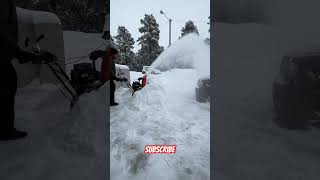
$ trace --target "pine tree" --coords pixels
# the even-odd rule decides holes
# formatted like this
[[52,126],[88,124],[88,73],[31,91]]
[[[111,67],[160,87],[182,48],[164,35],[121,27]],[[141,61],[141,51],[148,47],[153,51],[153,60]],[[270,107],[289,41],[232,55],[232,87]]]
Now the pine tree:
[[112,35],[110,38],[110,46],[112,47],[116,47],[115,41]]
[[15,5],[22,8],[26,8],[31,4],[29,3],[33,3],[31,2],[35,0],[15,0]]
[[[102,32],[104,21],[105,16],[109,8],[102,8],[100,3],[96,0],[67,0],[69,1],[61,0],[45,0],[47,1],[39,0],[33,0],[30,6],[30,9],[42,11],[48,11],[58,15],[63,25],[63,30],[69,30],[86,32],[95,33]],[[103,3],[107,5],[107,3]]]
[[131,61],[134,61],[134,57],[133,46],[135,42],[130,33],[124,26],[119,26],[118,29],[118,34],[119,35],[115,36],[115,46],[119,51],[119,59],[117,63],[122,64],[128,65],[130,68],[131,70],[133,62]]
[[140,22],[143,26],[139,28],[139,32],[142,33],[142,36],[138,38],[138,42],[141,47],[141,48],[138,52],[138,62],[141,70],[142,66],[146,66],[151,65],[153,61],[157,58],[163,48],[162,49],[159,45],[159,36],[160,34],[159,25],[156,21],[156,20],[152,14],[150,15],[145,14],[145,15],[144,19],[141,19]]
[[186,22],[185,27],[184,26],[181,30],[181,37],[182,37],[190,33],[197,33],[195,34],[199,35],[198,29],[197,28],[193,22],[194,21],[188,20],[190,21]]

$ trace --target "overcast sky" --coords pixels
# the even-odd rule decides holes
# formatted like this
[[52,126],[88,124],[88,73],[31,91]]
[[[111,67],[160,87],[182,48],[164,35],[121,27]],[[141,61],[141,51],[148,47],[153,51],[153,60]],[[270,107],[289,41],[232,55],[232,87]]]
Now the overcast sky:
[[[210,21],[208,18],[210,14],[210,0],[110,0],[111,5],[110,8],[110,27],[111,35],[113,36],[117,35],[117,30],[118,26],[124,26],[128,29],[135,41],[142,35],[138,30],[141,26],[140,19],[144,18],[144,14],[153,14],[156,20],[159,25],[160,33],[160,37],[159,44],[166,48],[169,43],[169,23],[164,15],[160,14],[160,10],[163,10],[168,17],[172,19],[172,30],[171,42],[176,41],[181,34],[181,29],[185,24],[189,20],[193,20],[198,29],[200,36],[204,39],[210,36],[208,30],[210,26],[206,23]],[[136,52],[140,48],[136,42],[134,50]]]

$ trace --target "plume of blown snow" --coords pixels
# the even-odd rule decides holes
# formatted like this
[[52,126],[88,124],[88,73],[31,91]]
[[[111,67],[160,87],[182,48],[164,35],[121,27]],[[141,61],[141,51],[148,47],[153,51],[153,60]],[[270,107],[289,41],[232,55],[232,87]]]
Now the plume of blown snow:
[[162,71],[166,71],[172,69],[178,68],[179,69],[195,69],[200,77],[210,77],[210,46],[203,41],[199,36],[193,33],[189,33],[191,34],[186,35],[180,39],[174,42],[171,46],[164,50],[154,62],[151,66],[151,69],[158,69]]

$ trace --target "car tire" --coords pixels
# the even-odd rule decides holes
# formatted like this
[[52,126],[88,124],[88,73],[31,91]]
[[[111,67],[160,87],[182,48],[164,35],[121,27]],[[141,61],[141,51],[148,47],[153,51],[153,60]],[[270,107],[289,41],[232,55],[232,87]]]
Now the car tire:
[[303,104],[300,102],[299,98],[297,98],[299,95],[293,92],[288,91],[288,89],[282,89],[278,87],[273,87],[273,97],[274,117],[274,121],[279,127],[289,129],[304,129],[306,120],[305,121],[306,115]]

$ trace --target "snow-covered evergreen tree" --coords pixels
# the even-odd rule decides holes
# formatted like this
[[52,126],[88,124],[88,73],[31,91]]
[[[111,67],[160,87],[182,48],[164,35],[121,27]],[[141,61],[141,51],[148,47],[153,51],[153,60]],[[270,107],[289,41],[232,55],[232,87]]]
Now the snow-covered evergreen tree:
[[35,0],[15,0],[15,5],[22,8],[27,8],[32,2],[33,1],[37,1]]
[[188,20],[190,21],[186,22],[185,26],[181,29],[181,37],[190,33],[195,33],[199,35],[199,34],[198,30],[196,26],[193,22],[194,21]]
[[140,72],[142,70],[142,66],[139,57],[138,59],[138,54],[136,53],[134,53],[134,59],[133,60],[130,68],[134,71]]
[[163,50],[163,49],[164,48],[159,46],[159,36],[160,34],[159,25],[156,21],[156,20],[152,14],[151,15],[145,14],[145,15],[144,19],[141,19],[140,22],[143,26],[139,28],[139,32],[142,33],[142,36],[138,38],[137,42],[141,45],[141,47],[137,54],[138,58],[139,67],[141,70],[142,66],[147,66],[152,64],[152,63],[158,56]]
[[131,66],[133,63],[134,57],[133,46],[135,42],[130,33],[124,26],[119,26],[118,29],[118,35],[115,36],[115,46],[119,51],[119,58],[118,63],[128,65],[130,68],[131,70]]
[[43,11],[48,11],[57,14],[62,22],[64,30],[69,30],[87,32],[95,33],[102,32],[103,28],[105,15],[107,12],[108,8],[98,7],[104,4],[109,4],[107,3],[100,3],[96,0],[67,0],[69,1],[61,0],[33,0],[30,6],[31,9]]
[[114,39],[112,35],[110,38],[110,46],[112,47],[116,47],[116,44]]

